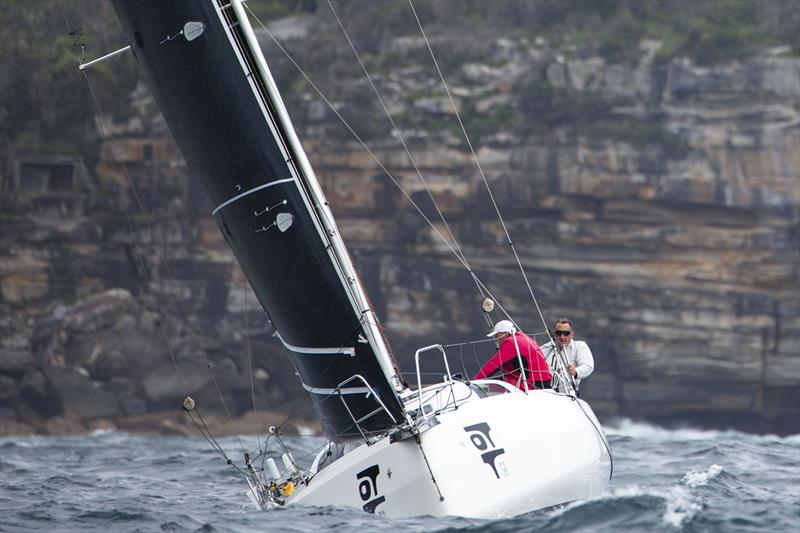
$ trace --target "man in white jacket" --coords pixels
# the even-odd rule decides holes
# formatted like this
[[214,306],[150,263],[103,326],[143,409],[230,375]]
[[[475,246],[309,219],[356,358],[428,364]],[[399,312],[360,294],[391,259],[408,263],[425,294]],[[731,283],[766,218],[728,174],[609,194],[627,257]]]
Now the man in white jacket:
[[[574,377],[577,389],[581,380],[587,378],[592,374],[594,367],[594,362],[592,354],[586,342],[582,341],[573,340],[574,334],[574,329],[571,321],[568,318],[562,317],[556,320],[553,327],[554,331],[554,336],[558,345],[564,349],[568,365],[567,370]],[[555,361],[556,347],[552,341],[541,347],[545,357],[552,370]]]

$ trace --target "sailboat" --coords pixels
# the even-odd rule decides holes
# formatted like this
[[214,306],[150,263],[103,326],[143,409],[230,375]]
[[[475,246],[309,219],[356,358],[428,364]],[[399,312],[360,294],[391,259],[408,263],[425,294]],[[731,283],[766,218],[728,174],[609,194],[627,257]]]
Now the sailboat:
[[[248,457],[246,474],[251,497],[259,506],[326,505],[355,507],[388,516],[443,515],[490,518],[510,516],[597,496],[605,490],[613,468],[607,440],[590,406],[578,397],[566,376],[558,389],[524,390],[494,379],[466,381],[452,374],[442,344],[423,347],[416,351],[416,387],[409,386],[402,378],[322,190],[298,138],[256,38],[241,0],[113,0],[114,7],[169,127],[193,174],[198,177],[214,206],[211,212],[246,276],[315,407],[328,442],[308,468],[297,464],[287,451],[280,469],[272,458],[256,469]],[[440,384],[422,384],[420,359],[440,358],[446,371]],[[183,406],[190,411],[194,406],[188,397]]]

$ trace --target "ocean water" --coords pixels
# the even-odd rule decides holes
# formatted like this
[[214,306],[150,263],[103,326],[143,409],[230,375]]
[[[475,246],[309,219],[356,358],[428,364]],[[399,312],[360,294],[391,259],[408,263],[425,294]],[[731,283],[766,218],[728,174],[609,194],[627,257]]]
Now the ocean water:
[[[400,520],[384,518],[353,509],[292,507],[269,511],[257,510],[246,496],[244,480],[203,439],[132,435],[110,431],[75,437],[8,437],[0,439],[0,531],[256,531],[289,532],[403,530],[407,532],[519,532],[524,531],[579,532],[697,532],[800,531],[800,435],[786,437],[750,435],[732,431],[670,430],[623,421],[618,427],[606,427],[615,460],[615,473],[606,493],[597,499],[574,503],[553,511],[500,520],[420,517]],[[258,443],[254,435],[219,440],[230,457],[240,459],[242,449],[254,449]],[[298,461],[323,442],[319,437],[290,437],[286,440]]]

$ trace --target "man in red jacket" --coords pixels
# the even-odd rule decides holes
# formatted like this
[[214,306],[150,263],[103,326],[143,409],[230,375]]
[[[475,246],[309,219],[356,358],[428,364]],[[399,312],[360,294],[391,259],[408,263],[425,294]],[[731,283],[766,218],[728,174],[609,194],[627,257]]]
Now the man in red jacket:
[[[550,388],[552,377],[541,350],[536,341],[521,332],[517,331],[512,322],[508,320],[500,320],[486,337],[494,337],[498,344],[499,349],[472,379],[487,379],[494,373],[501,372],[503,380],[524,390]],[[519,372],[521,359],[523,372]]]

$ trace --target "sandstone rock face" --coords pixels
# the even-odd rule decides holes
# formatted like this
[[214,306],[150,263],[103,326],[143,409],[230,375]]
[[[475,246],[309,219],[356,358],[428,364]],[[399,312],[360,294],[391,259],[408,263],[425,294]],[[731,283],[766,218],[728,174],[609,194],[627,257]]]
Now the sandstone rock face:
[[[600,57],[569,58],[540,47],[505,39],[490,64],[467,63],[447,81],[461,89],[462,108],[488,116],[501,105],[511,106],[527,122],[538,118],[525,116],[526,93],[509,94],[509,87],[546,82],[580,103],[583,94],[610,103],[613,120],[642,134],[623,133],[588,122],[584,132],[563,124],[544,134],[487,136],[477,150],[477,163],[451,131],[432,131],[411,153],[473,269],[516,320],[532,332],[543,328],[482,180],[484,173],[548,323],[560,314],[570,316],[596,353],[597,371],[584,385],[584,393],[602,415],[619,414],[663,420],[678,420],[796,431],[800,390],[800,257],[797,228],[800,197],[800,59],[766,52],[749,60],[702,68],[680,57],[665,64],[654,61],[660,43],[644,41],[639,62],[631,65],[610,64]],[[416,347],[432,342],[474,340],[486,328],[477,306],[481,296],[438,234],[450,235],[429,204],[420,205],[436,226],[409,222],[410,203],[373,165],[372,206],[355,192],[370,162],[327,168],[326,153],[335,152],[339,162],[356,160],[347,150],[327,144],[311,151],[312,162],[320,161],[325,188],[398,355],[405,362]],[[389,170],[415,201],[428,195],[409,160],[387,157]],[[423,69],[403,74],[425,78]],[[641,119],[657,129],[641,128]],[[461,347],[451,356],[464,357]]]
[[[475,159],[460,134],[452,108],[432,70],[418,63],[402,64],[379,74],[389,107],[407,120],[388,136],[368,144],[401,188],[402,192],[355,140],[332,135],[337,117],[310,93],[285,92],[290,111],[402,369],[412,370],[415,349],[436,342],[447,343],[451,365],[470,375],[493,350],[487,343],[458,344],[482,339],[488,327],[478,305],[482,296],[454,251],[458,251],[502,307],[528,332],[545,329],[520,271],[527,275],[546,323],[564,314],[574,320],[578,337],[590,342],[597,365],[582,391],[601,417],[628,416],[784,432],[800,432],[800,262],[798,220],[800,192],[800,58],[766,52],[745,61],[702,68],[685,59],[657,62],[658,42],[643,42],[638,62],[616,65],[600,57],[576,57],[520,38],[486,42],[485,61],[472,60],[446,72],[475,149]],[[96,170],[97,180],[120,205],[134,205],[111,170],[113,147],[142,172],[141,188],[152,192],[148,225],[139,212],[110,209],[108,203],[4,199],[0,237],[0,391],[0,414],[11,420],[58,415],[101,420],[177,407],[183,394],[195,395],[203,409],[238,412],[280,405],[303,394],[255,299],[181,162],[169,160],[175,152],[159,118],[144,114],[117,128]],[[286,35],[298,49],[313,30],[306,19],[286,22]],[[395,53],[415,56],[425,43],[406,37],[393,41]],[[517,262],[493,206],[496,201],[522,267]],[[370,90],[361,80],[328,80],[330,84]],[[365,125],[386,119],[378,112],[359,116]],[[436,46],[453,49],[458,44],[443,36]],[[150,149],[159,156],[149,164],[143,157]],[[422,220],[412,202],[433,222]]]

